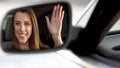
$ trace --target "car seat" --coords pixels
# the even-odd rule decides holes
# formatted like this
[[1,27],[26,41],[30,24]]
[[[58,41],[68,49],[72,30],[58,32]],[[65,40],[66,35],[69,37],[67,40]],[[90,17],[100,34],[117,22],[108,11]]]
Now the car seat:
[[13,35],[12,26],[12,17],[9,17],[7,20],[5,31],[5,33],[3,34],[6,34],[2,36],[5,36],[2,43],[2,47],[3,49],[10,48],[12,45],[12,33]]

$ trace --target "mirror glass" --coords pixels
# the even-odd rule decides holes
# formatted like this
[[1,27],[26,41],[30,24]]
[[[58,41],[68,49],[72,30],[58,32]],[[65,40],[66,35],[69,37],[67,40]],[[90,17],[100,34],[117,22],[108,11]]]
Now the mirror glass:
[[1,35],[2,39],[2,49],[6,51],[22,51],[35,50],[39,51],[38,50],[50,49],[62,47],[66,43],[69,31],[70,21],[71,16],[70,16],[71,11],[70,6],[66,3],[51,3],[49,4],[45,4],[30,6],[14,9],[8,12],[4,19],[2,23],[2,37]]

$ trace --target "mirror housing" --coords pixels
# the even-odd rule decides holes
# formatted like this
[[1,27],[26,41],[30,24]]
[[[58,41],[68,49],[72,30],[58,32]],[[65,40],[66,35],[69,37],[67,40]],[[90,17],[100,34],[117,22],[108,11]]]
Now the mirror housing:
[[[97,4],[97,0],[90,0],[90,1],[86,1],[85,3],[84,1],[81,0],[80,1],[78,1],[78,3],[76,2],[71,1],[70,2],[67,0],[65,2],[54,2],[54,3],[51,2],[51,3],[48,3],[46,2],[46,4],[42,3],[39,6],[41,6],[42,8],[40,8],[38,7],[38,5],[32,5],[33,8],[34,8],[34,10],[38,10],[37,8],[39,8],[40,11],[41,9],[44,10],[45,8],[42,7],[45,7],[46,5],[49,5],[49,8],[47,10],[50,10],[50,13],[51,13],[51,8],[53,5],[60,3],[61,4],[67,6],[64,8],[66,10],[65,13],[67,13],[67,18],[66,18],[67,19],[67,23],[69,23],[69,25],[67,27],[64,27],[64,28],[67,28],[65,29],[66,32],[65,33],[67,33],[67,35],[66,34],[64,34],[64,32],[63,32],[63,38],[64,38],[64,36],[65,36],[65,43],[63,47],[67,47],[71,41],[75,40],[77,37],[79,32],[80,32],[81,29],[84,29],[86,27],[87,23],[91,14],[92,14],[92,12],[96,4]],[[41,21],[45,21],[45,20],[43,20],[45,18],[41,16],[44,16],[46,12],[49,14],[49,12],[46,11],[41,13],[35,13],[38,14],[39,17],[39,14],[41,15],[40,17],[36,18],[39,19],[39,22],[41,22]],[[12,10],[8,14],[12,13],[12,11],[14,11],[15,9],[18,9],[18,8],[25,8],[25,7],[28,7],[28,6],[25,6],[25,5],[22,6],[22,5],[19,5],[19,7],[16,7],[16,8],[12,8]],[[85,20],[85,17],[87,21],[84,21],[85,24],[80,24],[80,23],[82,23],[83,21],[80,20]],[[91,11],[89,11],[89,13],[88,13],[88,10],[90,9],[91,6],[93,6],[93,8],[91,8]],[[44,43],[48,43],[44,41],[45,39],[44,39],[44,36],[41,37],[42,38],[43,37],[43,41]],[[82,8],[78,6],[83,5],[85,7]],[[45,23],[42,23],[42,25],[45,25]],[[47,28],[40,25],[41,27],[46,28]],[[4,51],[4,46],[1,47],[3,48]],[[42,20],[39,19],[39,18],[42,18]],[[40,33],[44,31],[40,30],[41,31]],[[82,3],[80,5],[78,3]],[[3,34],[2,35],[4,35],[4,33],[2,32]],[[57,51],[59,48],[56,49]],[[29,4],[29,7],[31,4]],[[48,31],[46,31],[46,34]],[[77,7],[76,9],[75,7]],[[78,7],[79,9],[77,9]],[[78,13],[77,15],[76,13]],[[88,16],[87,18],[86,16]],[[41,34],[44,35],[44,34]],[[49,35],[49,34],[47,36]],[[25,7],[24,6],[25,6]],[[78,12],[79,12],[79,13]],[[75,16],[76,16],[76,17]],[[66,21],[65,22],[66,22]],[[64,23],[65,24],[65,23]],[[79,24],[79,25],[78,24]],[[64,26],[64,25],[63,25]],[[46,30],[46,29],[45,29]],[[66,30],[67,30],[67,31]],[[66,35],[66,36],[65,35]],[[3,36],[4,37],[4,36]],[[10,36],[9,36],[10,37]],[[61,49],[61,48],[60,48]]]

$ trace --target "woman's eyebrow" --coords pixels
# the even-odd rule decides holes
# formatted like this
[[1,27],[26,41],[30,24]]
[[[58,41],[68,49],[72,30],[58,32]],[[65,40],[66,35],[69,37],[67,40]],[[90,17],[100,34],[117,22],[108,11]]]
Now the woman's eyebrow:
[[27,22],[31,22],[29,21],[24,21]]
[[19,20],[15,20],[15,22],[21,22]]
[[[16,22],[20,22],[22,21],[16,20],[14,21]],[[26,22],[31,22],[29,21],[23,21]]]

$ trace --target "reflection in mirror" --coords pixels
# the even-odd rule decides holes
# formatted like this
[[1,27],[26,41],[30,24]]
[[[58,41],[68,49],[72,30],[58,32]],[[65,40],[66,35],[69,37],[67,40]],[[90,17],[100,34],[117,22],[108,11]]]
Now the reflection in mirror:
[[35,6],[31,6],[22,8],[15,9],[9,12],[4,19],[2,25],[2,46],[3,50],[7,51],[14,50],[20,51],[35,50],[41,50],[45,49],[58,48],[62,46],[66,43],[68,35],[68,32],[70,24],[70,9],[68,4],[64,3],[54,3],[50,4],[44,4]]

